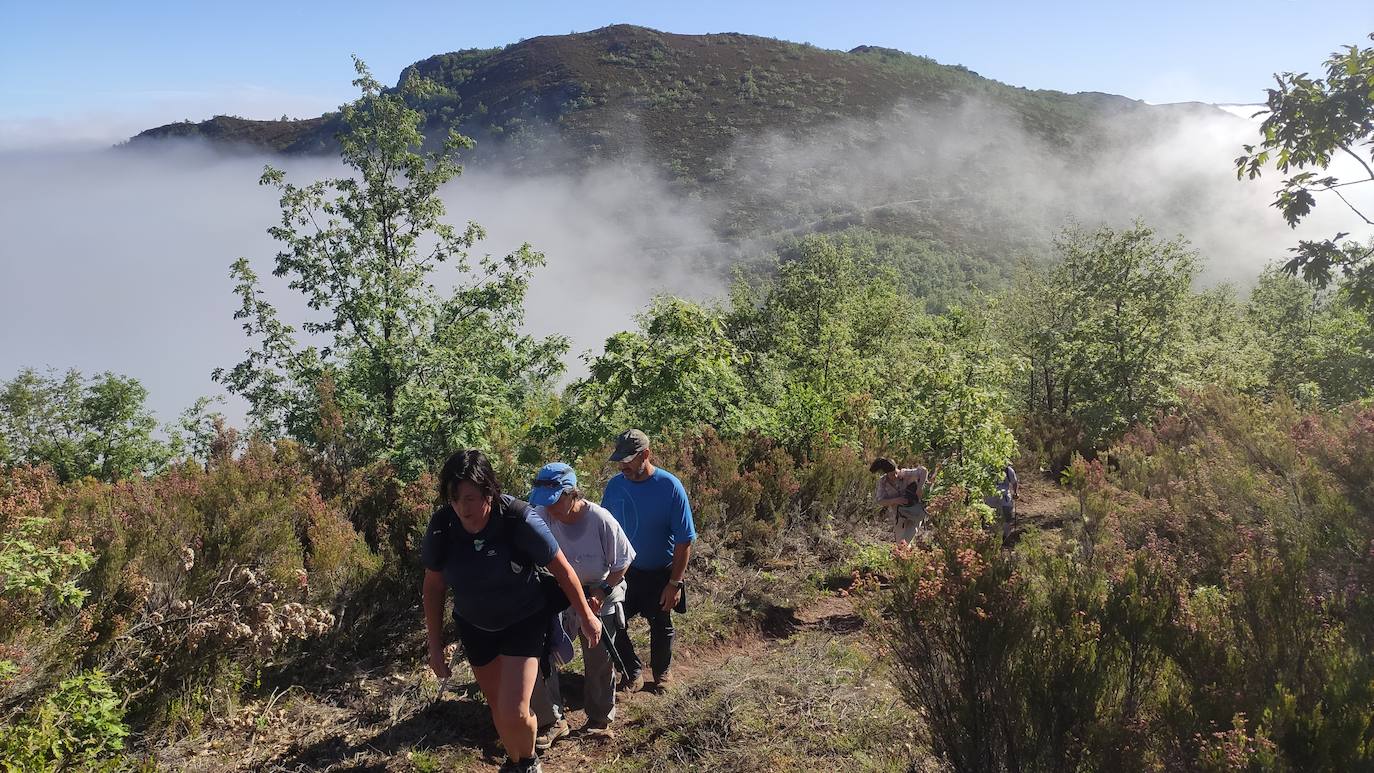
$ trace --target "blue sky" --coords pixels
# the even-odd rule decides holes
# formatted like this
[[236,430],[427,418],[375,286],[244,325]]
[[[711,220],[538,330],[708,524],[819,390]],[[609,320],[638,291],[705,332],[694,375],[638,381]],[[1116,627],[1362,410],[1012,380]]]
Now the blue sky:
[[244,0],[232,3],[0,0],[0,148],[20,145],[41,136],[101,141],[147,125],[223,112],[259,117],[317,115],[351,97],[349,53],[360,54],[381,78],[390,82],[404,65],[431,54],[463,48],[495,46],[542,34],[562,34],[624,21],[680,33],[741,31],[845,50],[861,43],[888,46],[964,65],[991,78],[1034,88],[1107,91],[1152,101],[1252,102],[1261,99],[1271,72],[1315,68],[1338,45],[1363,42],[1374,26],[1374,4],[1366,0],[1203,0],[1138,3],[1021,1],[1015,2],[719,2],[409,2],[307,2]]

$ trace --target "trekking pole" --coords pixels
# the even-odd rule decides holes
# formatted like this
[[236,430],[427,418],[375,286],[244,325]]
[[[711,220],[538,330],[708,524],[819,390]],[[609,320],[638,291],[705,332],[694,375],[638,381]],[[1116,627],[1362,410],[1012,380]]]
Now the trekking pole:
[[[617,649],[613,643],[615,635],[622,632],[628,636],[628,629],[620,629],[616,624],[606,625],[607,618],[603,617],[603,634],[600,643],[607,651],[612,663],[619,672],[628,678],[629,673]],[[608,629],[612,632],[610,636],[605,635]],[[614,615],[609,618],[614,621]]]

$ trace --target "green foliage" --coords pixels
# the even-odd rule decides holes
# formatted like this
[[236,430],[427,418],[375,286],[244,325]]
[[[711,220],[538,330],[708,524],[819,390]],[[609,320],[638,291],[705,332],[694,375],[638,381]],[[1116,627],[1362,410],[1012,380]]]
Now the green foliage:
[[892,365],[896,377],[884,391],[885,397],[875,401],[873,422],[881,443],[890,448],[911,448],[931,463],[941,486],[957,486],[977,496],[989,493],[1004,464],[1015,455],[1016,442],[1005,421],[1009,385],[1014,363],[999,354],[1000,347],[988,337],[985,321],[957,309],[939,320],[933,335],[919,339],[906,355]]
[[[1259,145],[1244,145],[1244,153],[1236,159],[1237,175],[1255,180],[1269,163],[1288,176],[1276,192],[1274,203],[1290,226],[1297,226],[1317,204],[1317,194],[1330,194],[1346,206],[1359,222],[1374,226],[1374,213],[1362,212],[1341,190],[1352,185],[1374,183],[1374,88],[1374,49],[1351,45],[1331,55],[1325,62],[1325,78],[1312,78],[1308,74],[1287,72],[1274,76],[1278,87],[1269,89]],[[1366,307],[1374,300],[1374,247],[1346,241],[1347,233],[1339,233],[1327,240],[1301,240],[1282,270],[1292,275],[1300,274],[1321,289],[1330,284],[1338,270],[1346,277],[1357,302]],[[1345,180],[1322,174],[1335,159],[1349,157],[1359,164],[1363,173]]]
[[719,311],[676,298],[660,297],[638,319],[640,332],[619,332],[607,340],[602,354],[590,360],[589,376],[570,385],[566,392],[570,406],[559,416],[555,431],[562,447],[573,454],[595,448],[627,426],[638,426],[653,435],[667,430],[709,424],[728,436],[736,436],[757,423],[758,405],[747,391],[740,372],[746,356],[726,335]]
[[932,502],[936,528],[930,544],[899,550],[880,623],[898,664],[898,684],[930,727],[932,747],[956,770],[1095,770],[1115,766],[1133,770],[1359,770],[1374,764],[1374,610],[1366,599],[1374,574],[1368,485],[1374,440],[1374,417],[1367,408],[1333,416],[1304,416],[1287,407],[1211,391],[1191,397],[1151,426],[1138,426],[1111,450],[1120,472],[1111,476],[1101,463],[1077,459],[1066,476],[1087,527],[1057,535],[1029,535],[1011,552],[977,527],[955,496]]
[[[460,230],[446,223],[439,188],[462,172],[454,157],[471,142],[452,132],[440,151],[421,155],[423,115],[407,103],[433,92],[434,86],[411,76],[395,91],[384,91],[361,62],[356,62],[361,97],[342,111],[341,160],[357,174],[301,186],[286,182],[283,172],[267,167],[260,182],[280,190],[282,220],[268,232],[283,245],[273,268],[321,316],[301,323],[301,331],[326,343],[320,348],[298,344],[295,328],[281,321],[258,287],[258,277],[243,258],[232,268],[246,333],[260,342],[238,366],[214,374],[231,392],[247,397],[257,429],[316,443],[320,385],[328,380],[351,454],[359,463],[385,459],[412,477],[451,448],[476,444],[489,428],[557,374],[565,344],[561,338],[537,340],[518,333],[529,274],[543,259],[526,245],[503,258],[483,257],[473,265],[467,253],[485,233],[473,222]],[[446,267],[441,279],[455,289],[441,295],[430,278]]]
[[[1184,320],[1190,310],[1215,316],[1229,310],[1222,298],[1193,297],[1189,286],[1197,270],[1197,256],[1181,241],[1160,241],[1152,229],[1138,223],[1122,232],[1105,227],[1091,233],[1075,229],[1066,230],[1057,242],[1062,261],[1046,274],[1031,273],[1010,292],[1003,306],[1005,338],[1028,367],[1021,403],[1027,413],[1048,415],[1082,428],[1087,443],[1099,447],[1161,407],[1175,402],[1180,384],[1204,379],[1214,362],[1191,348]],[[1179,366],[1191,355],[1203,370],[1186,376]],[[1228,341],[1240,340],[1244,332],[1232,321]],[[1202,342],[1210,339],[1214,331],[1199,329]]]
[[1274,360],[1281,354],[1276,346],[1266,345],[1267,338],[1247,318],[1247,306],[1238,301],[1232,289],[1225,285],[1189,295],[1184,303],[1181,336],[1184,345],[1174,366],[1179,387],[1190,389],[1218,386],[1237,392],[1252,394],[1260,392],[1270,383]]
[[[806,458],[874,437],[883,448],[919,454],[947,469],[945,480],[981,491],[1014,451],[1014,441],[1004,422],[1005,390],[1010,371],[979,316],[958,311],[937,318],[928,316],[907,296],[890,268],[883,267],[861,240],[809,237],[780,259],[773,273],[737,279],[727,308],[717,310],[677,299],[659,298],[639,320],[640,330],[611,336],[602,354],[590,360],[590,376],[571,385],[551,433],[566,455],[574,457],[596,447],[625,426],[639,426],[654,436],[692,431],[705,424],[727,442],[750,436],[748,443],[765,443],[744,455],[755,461],[781,448],[802,469]],[[787,499],[747,493],[757,484],[740,484],[727,496],[740,499],[731,509],[745,513],[751,496],[770,503]]]
[[0,597],[28,597],[44,600],[50,597],[58,606],[79,607],[88,595],[77,584],[74,577],[91,566],[94,557],[70,543],[65,548],[40,545],[38,541],[45,525],[49,524],[49,519],[34,517],[21,517],[17,523],[7,524],[6,533],[0,537]]
[[1263,273],[1252,292],[1246,311],[1246,320],[1263,340],[1271,342],[1264,381],[1271,392],[1284,394],[1310,405],[1338,406],[1369,395],[1374,387],[1374,320],[1353,303],[1352,294],[1343,281],[1327,291],[1320,291],[1303,281],[1272,268]]
[[86,770],[114,768],[109,758],[124,748],[124,740],[128,735],[119,699],[101,671],[90,671],[66,679],[33,710],[13,724],[0,729],[0,763],[6,772],[22,773],[74,768]]
[[[208,468],[191,463],[174,467],[151,479],[137,479],[113,485],[90,481],[60,486],[46,469],[14,468],[0,477],[0,524],[9,536],[21,524],[24,530],[3,539],[3,564],[26,559],[18,575],[2,571],[8,589],[18,576],[25,583],[0,595],[0,650],[21,668],[19,676],[0,686],[0,705],[35,705],[47,687],[65,678],[74,663],[98,664],[110,673],[133,722],[159,730],[203,701],[193,696],[217,694],[220,705],[236,696],[247,677],[294,642],[334,633],[334,611],[359,598],[378,571],[378,562],[343,515],[320,499],[306,459],[297,444],[254,442],[238,457],[216,457]],[[73,572],[85,569],[71,598],[80,605],[44,603],[27,590],[36,579],[51,586],[45,596],[63,595]]]
[[170,459],[172,449],[152,436],[157,423],[144,406],[148,391],[136,380],[106,372],[88,381],[74,369],[60,376],[54,373],[43,375],[27,368],[10,381],[0,383],[0,464],[48,464],[63,481],[89,476],[111,481],[137,473],[149,473]]

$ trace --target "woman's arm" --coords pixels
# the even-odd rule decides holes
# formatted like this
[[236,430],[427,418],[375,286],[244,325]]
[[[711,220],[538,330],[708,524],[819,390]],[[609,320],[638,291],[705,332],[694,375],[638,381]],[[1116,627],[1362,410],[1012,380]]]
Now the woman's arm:
[[[602,607],[606,598],[609,594],[603,591],[601,595],[597,595],[599,588],[593,588],[592,595],[588,599],[588,603],[593,612],[599,615],[602,613]],[[619,570],[610,572],[605,580],[603,581],[606,586],[613,589],[622,582],[628,569],[628,566]]]
[[627,567],[609,573],[605,581],[605,584],[613,588],[618,585],[623,580],[628,569],[628,565]]
[[560,548],[546,567],[554,577],[568,599],[571,607],[578,616],[581,629],[591,647],[597,646],[601,632],[600,620],[591,609],[582,591],[581,584]]
[[447,587],[442,573],[426,569],[422,592],[430,667],[439,679],[448,678],[451,674],[450,668],[444,655],[443,630],[444,609]]

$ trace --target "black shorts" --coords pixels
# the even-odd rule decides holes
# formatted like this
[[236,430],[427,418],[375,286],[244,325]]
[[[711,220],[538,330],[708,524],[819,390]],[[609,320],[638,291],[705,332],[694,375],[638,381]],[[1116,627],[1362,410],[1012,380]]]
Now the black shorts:
[[458,634],[470,666],[480,667],[489,663],[499,655],[539,658],[544,654],[551,615],[541,611],[498,631],[486,631],[468,623],[460,617],[456,618]]

